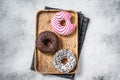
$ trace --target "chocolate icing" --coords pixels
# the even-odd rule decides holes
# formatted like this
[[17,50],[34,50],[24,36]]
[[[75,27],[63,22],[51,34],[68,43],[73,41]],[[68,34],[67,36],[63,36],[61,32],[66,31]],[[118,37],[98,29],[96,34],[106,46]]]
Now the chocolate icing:
[[36,48],[41,51],[41,52],[46,53],[52,54],[56,52],[58,48],[58,42],[59,44],[58,40],[59,42],[57,35],[50,31],[45,31],[41,33],[40,33],[37,38],[36,41]]

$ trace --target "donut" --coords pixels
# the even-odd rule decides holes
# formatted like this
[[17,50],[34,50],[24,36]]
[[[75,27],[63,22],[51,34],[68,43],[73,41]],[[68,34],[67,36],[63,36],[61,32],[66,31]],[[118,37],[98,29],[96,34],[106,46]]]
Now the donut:
[[[72,24],[70,20],[71,16],[71,13],[64,11],[60,11],[62,12],[57,12],[52,18],[51,23],[53,30],[57,33],[61,35],[68,35],[72,33],[75,29],[76,28],[74,24]],[[65,25],[61,25],[62,20],[63,21],[65,21]]]
[[36,39],[36,48],[42,52],[44,53],[48,53],[51,54],[56,52],[58,48],[58,44],[59,42],[58,38],[56,34],[50,31],[43,31],[45,32],[41,32]]
[[[53,66],[58,70],[63,73],[69,73],[72,69],[73,71],[74,66],[75,68],[76,63],[76,59],[73,53],[72,52],[72,51],[66,49],[62,49],[58,51],[57,51],[54,56],[53,61]],[[65,63],[61,61],[67,59],[67,61]]]

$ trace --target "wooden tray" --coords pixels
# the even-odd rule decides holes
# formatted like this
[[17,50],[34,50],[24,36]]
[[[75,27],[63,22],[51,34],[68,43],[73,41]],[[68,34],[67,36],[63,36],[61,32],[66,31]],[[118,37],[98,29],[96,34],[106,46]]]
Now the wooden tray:
[[[71,50],[74,54],[76,58],[77,62],[78,63],[78,17],[77,12],[70,10],[66,10],[66,11],[70,12],[72,16],[71,18],[71,22],[76,25],[76,30],[71,34],[67,36],[62,36],[57,34],[57,35],[59,38],[59,47],[58,51],[59,50],[63,48]],[[35,48],[34,64],[34,66],[35,70],[39,72],[39,73],[46,74],[65,74],[67,73],[65,73],[62,73],[56,69],[53,65],[53,56],[55,55],[48,55],[44,53],[41,52]],[[38,12],[36,18],[36,34],[35,36],[37,37],[39,33],[40,33],[44,31],[50,31],[54,32],[51,25],[51,19],[56,12],[61,11],[59,10],[42,10]],[[77,64],[75,68],[70,72],[68,73],[67,74],[73,74],[77,71],[77,65],[79,64]]]

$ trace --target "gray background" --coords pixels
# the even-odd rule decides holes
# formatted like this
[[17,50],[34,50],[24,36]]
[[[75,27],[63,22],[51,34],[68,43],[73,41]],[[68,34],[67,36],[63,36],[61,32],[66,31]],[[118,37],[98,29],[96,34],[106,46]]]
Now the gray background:
[[90,18],[90,24],[89,24],[85,40],[80,57],[79,62],[79,68],[77,73],[75,77],[75,80],[120,80],[120,0],[0,0],[0,80],[57,80],[68,80],[66,79],[54,76],[46,75],[46,76],[30,70],[30,67],[32,59],[34,47],[34,43],[35,23],[35,19],[36,13],[40,10],[44,8],[44,6],[56,7],[66,9],[72,9],[77,11],[81,11],[85,14],[84,15]]

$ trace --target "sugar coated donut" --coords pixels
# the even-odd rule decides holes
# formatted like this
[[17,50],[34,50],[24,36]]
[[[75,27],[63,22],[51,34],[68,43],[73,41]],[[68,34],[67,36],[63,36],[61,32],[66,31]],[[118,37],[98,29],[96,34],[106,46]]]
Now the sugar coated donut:
[[[75,29],[76,28],[74,24],[72,24],[70,20],[71,16],[71,13],[64,11],[60,11],[62,12],[57,12],[52,18],[51,23],[53,30],[57,33],[61,35],[68,35],[72,33]],[[61,25],[61,21],[65,20],[63,21],[65,21],[65,26],[63,25]]]
[[41,52],[46,53],[52,54],[56,52],[58,48],[58,44],[59,44],[57,35],[50,31],[43,31],[45,32],[41,32],[37,37],[36,42],[36,48],[41,51]]
[[[73,53],[72,52],[72,51],[65,49],[60,49],[62,50],[57,51],[54,56],[53,63],[53,64],[57,70],[58,70],[63,73],[69,73],[72,69],[73,71],[74,66],[75,68],[76,63],[76,59]],[[67,59],[67,62],[66,63],[62,62],[63,59]]]

